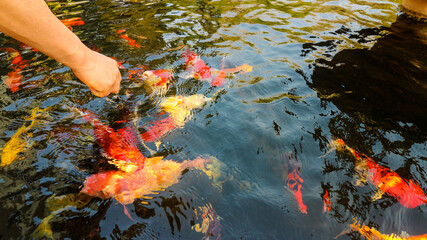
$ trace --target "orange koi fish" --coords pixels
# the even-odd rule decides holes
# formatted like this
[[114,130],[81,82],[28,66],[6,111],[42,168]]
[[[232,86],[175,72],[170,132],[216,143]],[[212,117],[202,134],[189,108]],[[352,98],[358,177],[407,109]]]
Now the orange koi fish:
[[85,24],[85,22],[81,19],[83,18],[77,17],[76,18],[72,18],[60,20],[60,21],[72,31],[73,30],[72,26],[80,26]]
[[329,193],[326,189],[325,192],[322,198],[323,198],[324,205],[323,210],[324,208],[324,212],[327,212],[331,210],[331,205],[329,195]]
[[103,123],[97,118],[95,114],[87,110],[83,112],[82,110],[74,109],[84,116],[85,119],[93,125],[94,129],[93,129],[95,137],[102,148],[106,156],[112,159],[110,163],[115,165],[124,172],[133,172],[144,167],[145,158],[138,148],[136,144],[139,140],[138,136],[131,127],[125,127],[116,131]]
[[127,40],[127,43],[132,46],[138,48],[142,47],[140,46],[142,45],[137,44],[135,40],[128,37],[127,34],[122,34],[127,30],[122,29],[121,30],[117,30],[116,33],[119,34],[120,38]]
[[221,238],[221,227],[220,220],[222,219],[215,211],[210,203],[209,203],[205,205],[207,206],[199,207],[199,213],[198,213],[196,208],[194,211],[196,215],[196,220],[198,220],[198,215],[201,214],[202,222],[201,224],[195,224],[194,226],[190,227],[197,232],[200,232],[205,234],[205,236],[201,239],[204,240],[213,239],[220,240]]
[[168,132],[175,128],[184,126],[186,121],[190,119],[192,110],[200,107],[211,99],[199,94],[188,96],[176,96],[164,98],[159,105],[163,112],[168,113],[169,116],[154,123],[147,130],[147,131],[141,134],[142,139],[146,142],[151,142],[156,141]]
[[201,59],[199,55],[191,51],[187,51],[182,54],[183,58],[184,58],[185,62],[186,73],[182,74],[181,73],[181,77],[186,79],[191,77],[199,80],[206,81],[210,82],[212,86],[221,86],[225,84],[225,79],[228,73],[233,73],[240,72],[243,74],[252,71],[252,66],[245,64],[241,66],[234,68],[226,69],[222,68],[218,70],[211,68],[205,64],[205,62]]
[[409,208],[413,208],[427,203],[427,198],[419,185],[411,180],[402,179],[397,173],[385,167],[379,165],[370,158],[364,154],[362,154],[347,146],[342,139],[338,139],[331,142],[332,147],[339,150],[348,150],[356,159],[356,170],[364,182],[368,180],[369,181],[378,188],[378,192],[372,199],[375,200],[380,199],[384,193],[394,197],[405,207]]
[[182,171],[188,168],[193,168],[200,169],[213,160],[212,158],[205,159],[200,157],[193,160],[186,160],[180,163],[170,160],[162,160],[163,157],[146,158],[144,169],[139,169],[132,173],[125,172],[120,170],[116,171],[110,171],[94,174],[88,177],[84,183],[84,188],[80,191],[90,196],[98,197],[104,199],[113,198],[124,205],[132,203],[138,198],[150,198],[150,195],[155,194],[177,183],[181,177]]
[[303,203],[302,196],[302,191],[301,193],[303,180],[300,176],[300,169],[301,167],[299,163],[294,159],[289,156],[288,159],[288,171],[287,184],[288,188],[293,194],[298,204],[299,208],[301,212],[307,214],[307,206]]
[[[373,228],[371,228],[363,224],[358,223],[354,219],[354,223],[350,224],[350,227],[352,231],[357,231],[364,237],[369,240],[427,240],[427,234],[420,235],[416,236],[410,236],[404,237],[398,236],[395,234],[391,234],[389,235],[380,233],[380,232]],[[347,234],[349,233],[348,229],[347,231],[344,231],[335,237],[335,239],[342,235]]]
[[23,69],[29,66],[28,62],[27,60],[23,60],[21,55],[17,50],[10,48],[2,48],[0,49],[10,53],[12,58],[10,66],[13,70],[7,74],[7,77],[4,82],[5,82],[6,86],[13,92],[14,92],[18,91],[21,84],[22,77],[21,73]]

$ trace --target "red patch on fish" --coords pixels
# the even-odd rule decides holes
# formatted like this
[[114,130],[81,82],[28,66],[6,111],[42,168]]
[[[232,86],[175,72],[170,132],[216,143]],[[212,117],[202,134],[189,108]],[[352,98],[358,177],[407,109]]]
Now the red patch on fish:
[[193,72],[195,78],[201,80],[206,80],[211,78],[211,68],[206,65],[204,61],[200,58],[200,56],[195,53],[191,51],[187,51],[182,54],[184,58],[185,62],[185,66],[189,71]]
[[152,73],[161,79],[161,80],[153,85],[158,86],[159,86],[170,82],[172,79],[172,72],[169,70],[164,69],[160,69],[158,70],[152,70]]
[[143,168],[145,158],[139,150],[136,145],[138,137],[131,127],[125,127],[120,129],[116,131],[110,127],[101,122],[92,112],[86,110],[84,113],[84,117],[87,121],[91,122],[94,127],[93,131],[96,138],[99,144],[107,156],[112,158],[115,160],[124,161],[122,162],[136,164],[139,168]]
[[121,30],[117,30],[116,33],[119,34],[120,38],[127,40],[128,45],[130,45],[134,47],[139,48],[142,46],[138,44],[137,44],[135,40],[128,37],[127,34],[122,34],[127,30],[122,29]]
[[147,131],[141,134],[143,141],[147,142],[151,142],[156,141],[159,139],[168,132],[173,129],[177,127],[177,125],[172,117],[168,117],[155,122],[149,129],[148,127]]
[[338,139],[333,142],[338,146],[336,147],[345,148],[350,151],[355,158],[361,163],[366,166],[368,171],[367,175],[368,179],[374,185],[380,189],[385,193],[395,198],[405,207],[410,208],[414,208],[421,205],[427,203],[427,198],[425,194],[419,185],[411,180],[407,180],[403,179],[395,172],[388,168],[382,166],[378,164],[373,160],[365,155],[360,153],[353,149],[347,146],[342,139]]
[[302,191],[301,193],[303,180],[300,176],[300,167],[296,161],[295,159],[289,158],[288,163],[288,171],[287,184],[288,188],[293,194],[298,204],[300,212],[303,213],[307,214],[307,206],[303,203],[302,196]]
[[326,189],[325,192],[322,198],[323,198],[324,205],[323,210],[324,208],[324,212],[327,212],[331,210],[331,205],[329,195],[329,193]]

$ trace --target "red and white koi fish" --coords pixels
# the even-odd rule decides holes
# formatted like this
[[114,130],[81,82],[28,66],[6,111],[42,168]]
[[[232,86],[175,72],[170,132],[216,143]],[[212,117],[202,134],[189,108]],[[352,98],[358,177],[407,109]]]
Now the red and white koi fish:
[[[391,234],[389,235],[380,233],[379,231],[374,228],[371,228],[354,220],[354,222],[350,225],[351,231],[355,231],[359,232],[362,236],[369,240],[427,240],[427,234],[412,236],[402,237],[395,234]],[[347,234],[351,232],[347,230],[341,233],[335,237],[335,239],[345,234]]]
[[211,68],[205,64],[205,62],[201,59],[199,55],[191,51],[187,51],[182,54],[185,61],[186,73],[180,75],[181,77],[186,79],[189,78],[194,78],[198,80],[206,81],[210,82],[212,86],[221,86],[225,84],[225,79],[228,73],[232,73],[241,72],[241,74],[252,71],[252,67],[246,64],[239,66],[235,68],[226,69],[222,68],[218,70]]
[[147,130],[147,131],[141,134],[143,141],[148,142],[158,141],[161,137],[173,129],[184,126],[186,122],[191,118],[191,112],[193,109],[200,108],[205,103],[211,99],[207,98],[203,95],[199,94],[188,96],[175,96],[169,97],[162,99],[159,105],[163,113],[168,113],[169,116],[153,123]]
[[302,191],[301,193],[303,180],[300,176],[300,169],[301,167],[299,163],[293,158],[289,156],[287,161],[288,169],[287,184],[288,188],[293,194],[298,204],[300,212],[303,213],[307,214],[307,206],[303,203],[302,196]]
[[136,132],[130,127],[125,127],[116,131],[107,125],[103,123],[97,118],[95,114],[87,110],[83,112],[83,111],[76,109],[79,113],[83,115],[85,119],[93,125],[94,129],[93,129],[95,137],[102,148],[106,156],[113,159],[109,162],[115,165],[124,172],[134,172],[144,167],[145,158],[137,147],[137,142],[140,140]]
[[149,70],[144,72],[142,76],[143,84],[148,94],[154,93],[158,95],[162,95],[166,93],[168,89],[168,85],[172,82],[173,73],[171,70],[163,69],[160,69],[156,70]]
[[330,200],[329,193],[326,189],[325,192],[322,198],[323,198],[324,206],[323,205],[324,212],[327,212],[331,210],[331,204]]
[[3,50],[10,53],[12,58],[10,66],[13,70],[7,74],[7,77],[4,82],[5,82],[6,86],[13,92],[14,92],[18,91],[21,84],[22,77],[21,73],[23,69],[29,66],[28,62],[27,60],[23,60],[21,54],[16,50],[12,48],[1,48],[0,50]]
[[119,34],[120,38],[125,39],[127,41],[128,45],[130,45],[134,47],[139,48],[142,46],[138,44],[137,44],[135,40],[130,38],[129,38],[127,34],[125,34],[123,33],[127,30],[124,29],[120,29],[122,30],[117,30],[116,33]]
[[76,26],[80,26],[85,24],[85,22],[81,19],[83,18],[77,17],[73,18],[72,18],[60,20],[62,23],[72,31],[74,29],[71,27]]
[[372,199],[375,200],[380,199],[384,193],[394,197],[405,207],[409,208],[413,208],[427,203],[427,197],[419,185],[411,180],[402,179],[397,173],[385,167],[379,165],[370,158],[364,154],[362,154],[347,146],[341,138],[336,140],[333,140],[331,144],[333,148],[340,150],[348,150],[356,159],[356,172],[359,174],[363,181],[369,181],[378,188],[378,192]]

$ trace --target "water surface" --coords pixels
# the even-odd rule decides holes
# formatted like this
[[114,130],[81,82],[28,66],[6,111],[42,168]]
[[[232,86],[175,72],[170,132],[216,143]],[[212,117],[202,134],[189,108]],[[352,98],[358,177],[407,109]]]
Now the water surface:
[[[94,199],[84,208],[69,208],[54,215],[49,221],[55,239],[69,238],[74,239],[206,239],[205,234],[195,230],[195,224],[202,224],[200,213],[204,207],[211,206],[219,220],[219,226],[213,237],[225,239],[332,239],[348,227],[355,219],[386,234],[406,232],[411,235],[425,234],[427,227],[426,205],[410,209],[403,207],[395,198],[385,195],[379,201],[370,201],[376,190],[372,184],[357,187],[354,158],[350,155],[333,151],[326,155],[329,140],[340,137],[351,147],[398,173],[404,179],[413,179],[427,192],[427,131],[425,107],[427,103],[427,25],[414,22],[400,13],[400,1],[389,0],[377,1],[135,1],[49,1],[49,6],[60,19],[81,17],[86,24],[73,27],[73,31],[90,47],[124,62],[122,87],[119,95],[98,99],[65,67],[40,53],[25,49],[17,41],[0,34],[0,46],[17,49],[32,64],[23,70],[22,86],[14,93],[4,84],[0,84],[0,145],[4,147],[18,129],[24,125],[34,108],[49,109],[24,136],[29,145],[19,155],[19,160],[0,169],[1,202],[0,239],[27,239],[48,215],[47,201],[52,195],[60,196],[79,192],[87,176],[111,169],[86,122],[71,112],[69,107],[88,109],[98,115],[101,121],[117,129],[122,121],[135,123],[142,134],[144,125],[158,115],[156,98],[150,98],[144,89],[125,77],[128,71],[142,65],[150,69],[172,69],[175,73],[174,82],[167,96],[201,94],[215,99],[192,113],[191,119],[182,127],[164,136],[156,154],[178,162],[204,155],[214,156],[224,164],[219,188],[203,171],[191,170],[184,172],[179,182],[149,199],[138,199],[127,207],[133,220],[125,215],[122,205],[113,199]],[[199,54],[208,66],[219,69],[222,63],[229,68],[245,64],[253,65],[253,72],[229,75],[225,86],[215,87],[206,82],[178,77],[184,71],[182,54],[187,48]],[[302,196],[308,214],[301,213],[291,192],[287,187],[288,168],[286,162],[287,156],[293,156],[301,165]],[[0,74],[3,80],[11,70],[9,53],[1,51],[0,56]],[[122,29],[142,47],[131,46],[115,32]],[[332,209],[324,213],[322,195],[329,191]],[[338,239],[361,239],[359,233],[347,233]]]

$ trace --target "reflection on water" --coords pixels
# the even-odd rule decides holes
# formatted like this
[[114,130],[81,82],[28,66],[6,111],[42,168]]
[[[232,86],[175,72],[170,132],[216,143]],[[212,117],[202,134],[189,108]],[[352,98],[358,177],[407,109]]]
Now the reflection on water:
[[[0,143],[3,159],[13,159],[0,168],[1,204],[0,239],[21,239],[30,236],[79,239],[88,238],[101,239],[284,239],[331,239],[340,234],[339,239],[360,239],[362,233],[354,226],[366,226],[383,234],[409,236],[426,234],[426,204],[412,208],[405,208],[392,196],[385,194],[378,200],[371,201],[377,190],[371,183],[359,187],[357,177],[361,169],[351,154],[330,150],[330,140],[341,138],[353,149],[370,157],[377,165],[391,170],[403,179],[410,179],[427,192],[426,124],[425,120],[427,61],[426,24],[413,22],[399,13],[399,1],[220,1],[48,1],[48,5],[60,19],[80,18],[84,22],[70,27],[89,46],[121,62],[123,79],[120,95],[98,99],[66,67],[4,35],[0,35],[0,76],[5,83],[0,85]],[[78,198],[86,178],[103,172],[118,171],[93,133],[93,126],[71,111],[72,107],[89,110],[99,116],[99,121],[117,131],[129,125],[146,141],[137,149],[146,157],[161,157],[179,163],[205,155],[213,156],[220,161],[205,169],[187,169],[175,174],[179,179],[162,191],[139,198],[126,206],[132,220],[124,213],[122,204],[114,198]],[[151,127],[169,115],[163,108],[161,98],[199,95],[211,100],[199,107],[186,112],[178,127],[164,124]],[[188,66],[183,54],[193,50],[209,69],[235,69],[246,64],[254,68],[244,74],[225,74],[220,84],[200,80]],[[151,92],[142,84],[138,84],[146,70],[163,70],[168,72],[167,86]],[[298,192],[303,197],[297,197],[288,188],[294,172],[298,172]],[[299,171],[293,171],[284,156],[298,156]],[[143,138],[147,132],[157,137],[152,142]],[[302,213],[297,199],[302,199],[307,214]],[[329,211],[324,210],[326,192],[329,198]],[[37,109],[47,110],[39,116],[31,117]],[[355,231],[347,231],[351,223]]]

